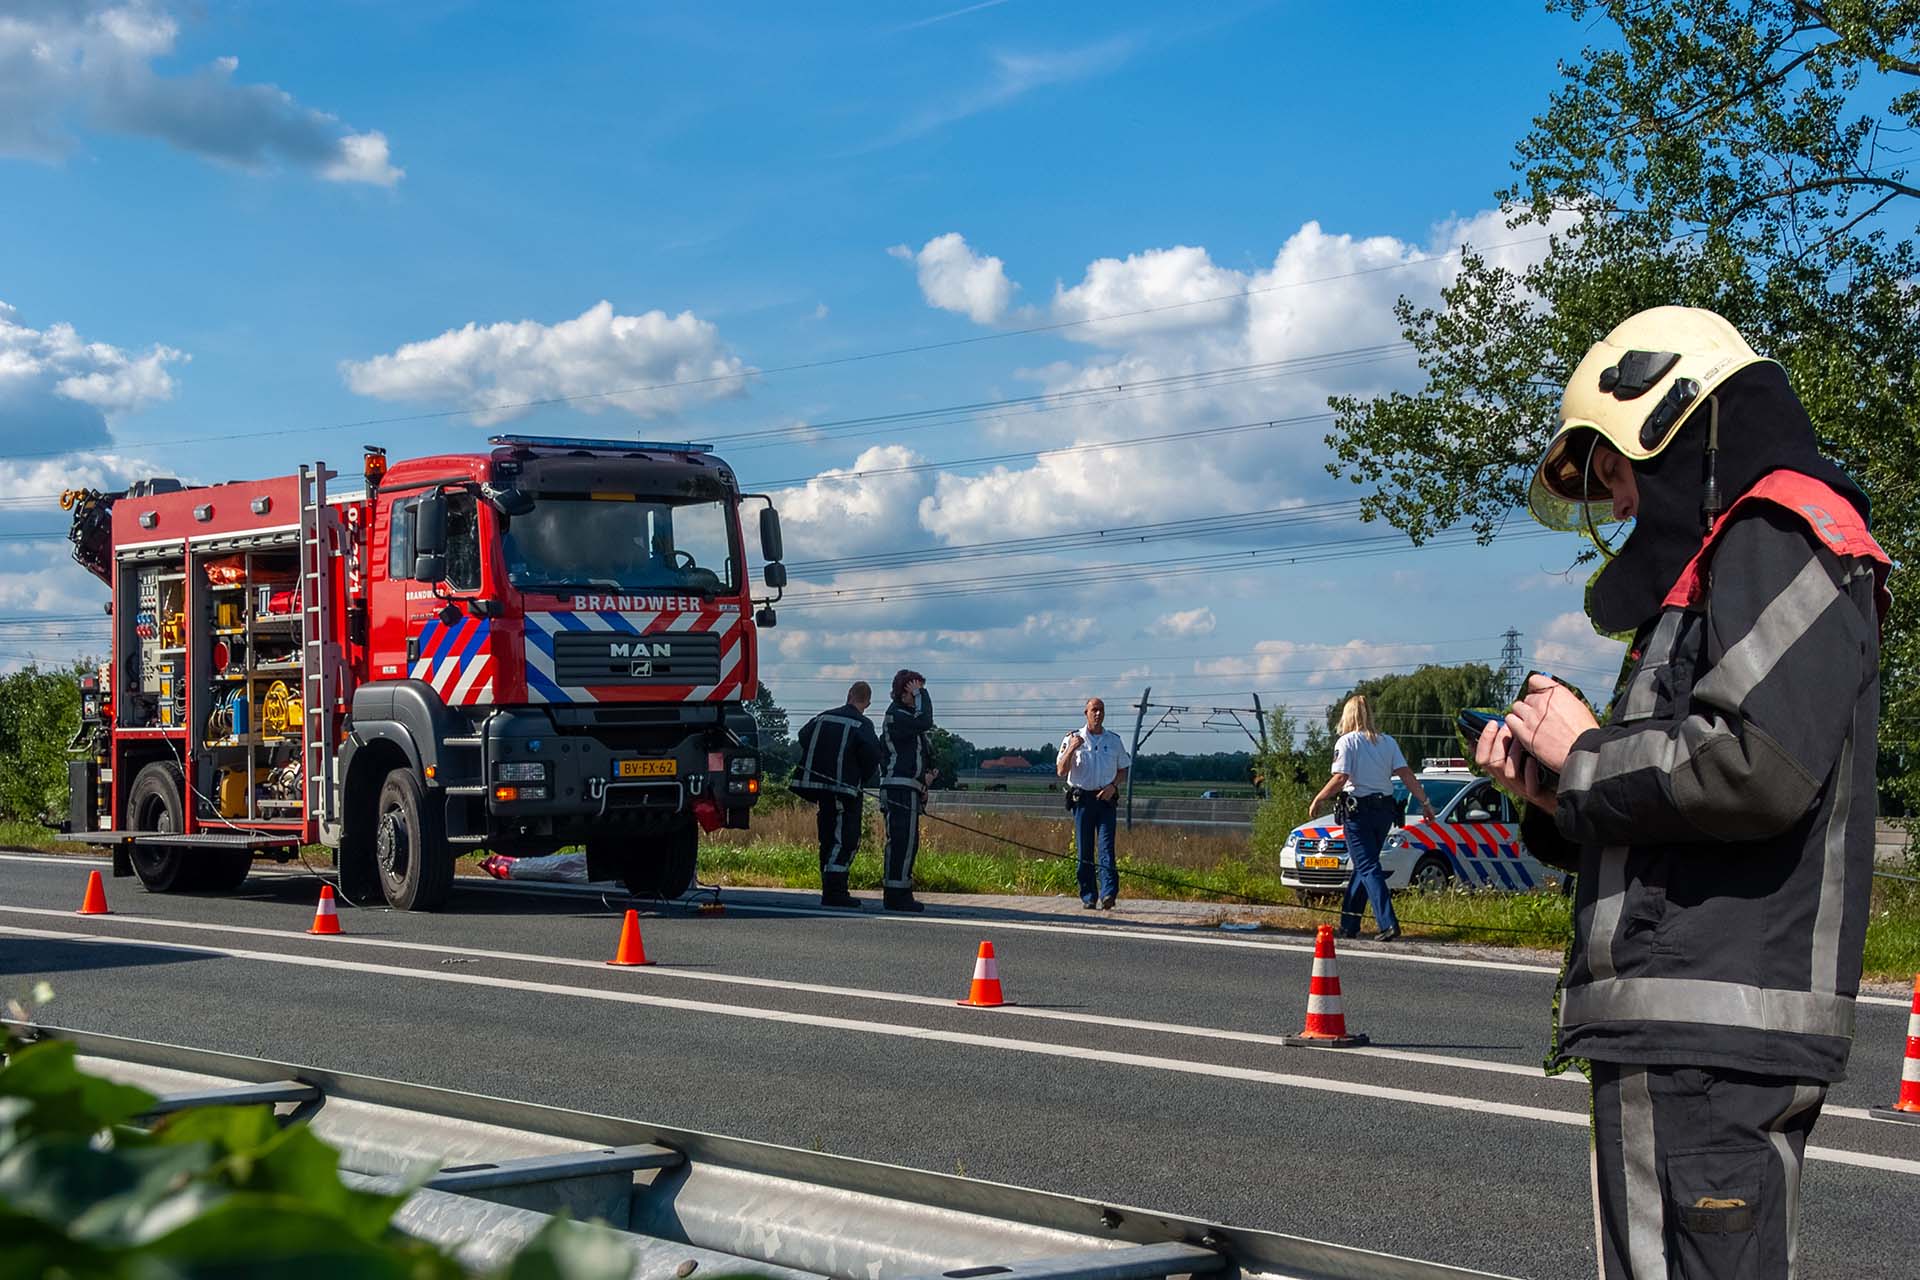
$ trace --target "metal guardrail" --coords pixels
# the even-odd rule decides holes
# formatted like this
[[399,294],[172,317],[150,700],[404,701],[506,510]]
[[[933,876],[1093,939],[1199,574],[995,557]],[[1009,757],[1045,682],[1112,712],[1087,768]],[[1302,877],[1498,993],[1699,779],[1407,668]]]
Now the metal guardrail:
[[998,1280],[1138,1280],[1179,1275],[1223,1275],[1255,1280],[1456,1280],[1486,1273],[1091,1200],[558,1108],[205,1050],[58,1028],[40,1033],[75,1043],[89,1068],[163,1096],[157,1112],[221,1101],[273,1101],[341,1151],[343,1175],[361,1186],[396,1187],[426,1165],[440,1170],[405,1202],[395,1220],[402,1229],[450,1248],[469,1267],[496,1265],[532,1236],[554,1212],[604,1221],[636,1258],[636,1276],[664,1275],[692,1260],[703,1270],[795,1280]]

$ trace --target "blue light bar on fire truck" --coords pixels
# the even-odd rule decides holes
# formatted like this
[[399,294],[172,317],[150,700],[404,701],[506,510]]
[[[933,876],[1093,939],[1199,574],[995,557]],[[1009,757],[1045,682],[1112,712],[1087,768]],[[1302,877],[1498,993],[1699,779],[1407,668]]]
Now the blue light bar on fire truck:
[[712,444],[609,440],[584,438],[520,435],[495,435],[490,438],[490,444],[547,448],[588,449],[615,452],[683,453],[688,454],[709,453],[713,448]]

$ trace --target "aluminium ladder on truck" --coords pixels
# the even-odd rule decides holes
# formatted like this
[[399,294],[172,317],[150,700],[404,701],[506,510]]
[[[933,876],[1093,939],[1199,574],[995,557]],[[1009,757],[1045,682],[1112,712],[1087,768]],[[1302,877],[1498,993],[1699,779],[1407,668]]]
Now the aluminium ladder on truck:
[[326,482],[338,474],[319,462],[300,466],[300,574],[303,668],[303,784],[308,818],[323,843],[338,844],[341,823],[336,772],[338,727],[346,690],[343,649],[335,615],[334,578],[336,557],[346,552],[346,535],[340,515],[327,501]]

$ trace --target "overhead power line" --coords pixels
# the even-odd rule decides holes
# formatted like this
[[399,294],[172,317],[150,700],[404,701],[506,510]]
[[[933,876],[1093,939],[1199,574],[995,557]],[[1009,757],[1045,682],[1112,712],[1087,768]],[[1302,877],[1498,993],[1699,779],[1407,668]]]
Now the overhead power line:
[[[1370,538],[1294,544],[1139,562],[1081,566],[1021,574],[828,588],[787,595],[786,605],[799,608],[832,607],[900,601],[907,602],[988,594],[1010,594],[1027,591],[1144,580],[1243,569],[1279,567],[1457,547],[1479,542],[1471,530],[1436,536],[1417,546],[1408,546],[1403,535],[1395,533]],[[1499,541],[1510,542],[1559,535],[1543,528],[1503,534]]]
[[1344,501],[1124,526],[1080,530],[1025,538],[943,546],[789,563],[790,572],[799,577],[909,564],[923,564],[980,557],[1009,558],[1096,546],[1113,547],[1164,540],[1211,536],[1224,537],[1277,527],[1319,522],[1360,513],[1358,501]]
[[984,465],[1129,448],[1168,442],[1212,438],[1331,420],[1335,415],[1328,412],[1153,435],[980,456],[964,459],[931,461],[887,467],[841,470],[776,480],[757,480],[750,488],[775,489],[810,483],[832,483]]
[[[963,337],[762,368],[565,395],[500,402],[491,405],[378,416],[331,423],[163,439],[118,442],[119,447],[131,449],[332,432],[603,400],[661,391],[765,378],[780,374],[828,368],[1100,325],[1156,314],[1223,303],[1371,275],[1443,263],[1459,256],[1468,247],[1463,245],[1432,256],[1305,279],[1247,288],[1229,293]],[[0,459],[62,456],[72,451],[61,449],[0,454]],[[1482,247],[1483,251],[1543,242],[1551,236],[1539,235]]]

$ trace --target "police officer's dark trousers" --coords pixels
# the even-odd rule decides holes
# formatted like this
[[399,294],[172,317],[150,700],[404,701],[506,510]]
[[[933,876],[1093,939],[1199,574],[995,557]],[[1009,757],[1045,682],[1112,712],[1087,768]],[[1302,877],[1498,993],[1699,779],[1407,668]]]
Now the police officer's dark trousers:
[[820,799],[818,807],[818,830],[823,904],[844,906],[850,903],[857,905],[848,892],[848,880],[851,864],[857,852],[863,828],[862,796],[829,793]]
[[883,871],[884,903],[891,909],[918,910],[920,905],[912,897],[914,864],[918,851],[920,816],[925,801],[918,789],[910,786],[883,786],[880,791],[885,824],[885,849]]
[[1593,1159],[1596,1230],[1601,1280],[1784,1280],[1795,1275],[1802,1161],[1809,1133],[1826,1097],[1824,1083],[1706,1068],[1593,1063],[1594,1136]]

